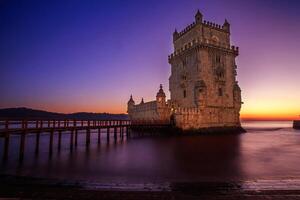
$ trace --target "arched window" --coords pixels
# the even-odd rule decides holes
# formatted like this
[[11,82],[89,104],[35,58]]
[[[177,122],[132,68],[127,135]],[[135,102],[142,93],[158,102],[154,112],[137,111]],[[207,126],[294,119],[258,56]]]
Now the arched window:
[[184,90],[183,93],[183,97],[186,98],[186,90]]

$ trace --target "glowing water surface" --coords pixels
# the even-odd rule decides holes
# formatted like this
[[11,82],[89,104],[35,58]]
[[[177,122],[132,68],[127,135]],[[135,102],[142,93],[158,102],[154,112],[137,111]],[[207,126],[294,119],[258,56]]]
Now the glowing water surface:
[[[54,149],[51,158],[48,153],[49,135],[45,134],[41,136],[40,152],[36,156],[34,152],[35,144],[35,135],[31,135],[26,138],[26,145],[24,162],[18,163],[19,136],[12,136],[9,154],[9,158],[6,163],[1,160],[0,169],[1,174],[8,174],[82,181],[91,183],[114,184],[128,184],[184,182],[217,181],[261,181],[279,181],[293,180],[300,183],[300,131],[291,128],[293,122],[244,122],[243,125],[249,132],[238,135],[208,135],[186,136],[135,136],[114,141],[113,136],[107,143],[105,131],[102,133],[101,145],[97,144],[97,134],[92,134],[91,144],[89,148],[85,148],[85,133],[79,134],[79,144],[71,153],[69,146],[70,134],[63,134],[61,150],[57,150],[57,134],[54,138]],[[3,149],[3,140],[1,140],[0,146],[1,156]]]

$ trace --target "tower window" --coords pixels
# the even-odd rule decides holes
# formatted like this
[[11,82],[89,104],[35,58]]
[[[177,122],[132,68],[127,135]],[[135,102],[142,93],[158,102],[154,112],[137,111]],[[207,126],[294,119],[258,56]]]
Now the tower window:
[[222,88],[219,88],[218,90],[218,94],[219,96],[223,96],[223,92]]
[[183,93],[183,97],[186,98],[186,90],[184,90]]
[[220,63],[221,61],[220,55],[216,55],[216,63]]

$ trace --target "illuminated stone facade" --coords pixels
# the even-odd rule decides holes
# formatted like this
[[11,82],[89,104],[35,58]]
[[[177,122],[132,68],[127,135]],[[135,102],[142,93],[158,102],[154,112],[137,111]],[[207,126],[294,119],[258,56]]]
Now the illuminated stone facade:
[[170,118],[171,111],[166,101],[166,96],[163,90],[162,85],[160,85],[160,88],[156,96],[156,100],[154,101],[147,102],[145,103],[142,98],[141,103],[136,105],[131,95],[129,102],[128,100],[128,111],[129,116],[132,121],[138,121],[157,122],[159,121],[164,122],[168,122]]
[[167,103],[164,95],[162,103],[157,97],[156,101],[135,105],[132,99],[128,102],[128,112],[131,119],[136,120],[159,120],[170,120],[175,123],[177,127],[184,130],[214,127],[240,127],[239,113],[241,106],[241,91],[236,80],[236,67],[235,59],[238,55],[239,51],[238,47],[231,46],[230,39],[230,25],[226,19],[222,26],[209,22],[203,20],[202,14],[198,11],[195,16],[195,21],[180,32],[175,31],[173,34],[174,53],[169,56],[168,60],[171,65],[171,75],[169,79],[170,100]]

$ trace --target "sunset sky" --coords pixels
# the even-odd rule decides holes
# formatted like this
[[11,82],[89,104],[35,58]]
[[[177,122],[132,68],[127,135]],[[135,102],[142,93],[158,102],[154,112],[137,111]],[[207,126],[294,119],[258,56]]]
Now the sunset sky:
[[168,79],[171,71],[166,57],[172,52],[172,34],[175,28],[180,31],[187,25],[193,22],[196,11],[200,9],[205,19],[222,25],[226,17],[231,25],[231,37],[233,44],[240,47],[240,54],[237,60],[238,68],[238,79],[242,92],[243,105],[241,115],[245,119],[286,119],[297,118],[300,112],[300,0],[251,0],[247,1],[235,0],[142,0],[117,0],[102,1],[98,0],[42,1],[23,1],[1,0],[0,5],[0,108],[15,107],[27,107],[65,113],[82,111],[97,112],[125,113],[129,97],[131,93],[138,104],[143,96],[145,101],[154,99],[160,83],[162,83],[168,95]]

